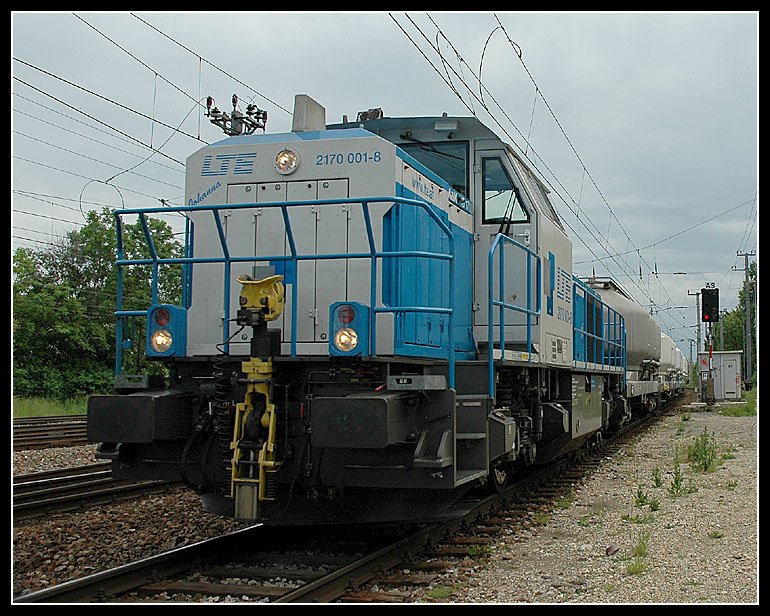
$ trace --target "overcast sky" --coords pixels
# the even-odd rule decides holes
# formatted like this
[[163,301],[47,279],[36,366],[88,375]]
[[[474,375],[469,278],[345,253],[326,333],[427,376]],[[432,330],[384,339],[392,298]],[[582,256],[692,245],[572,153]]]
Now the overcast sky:
[[326,12],[322,13],[16,12],[12,14],[12,194],[11,245],[43,248],[68,231],[82,226],[84,210],[158,205],[160,199],[181,205],[184,199],[183,160],[197,149],[224,137],[220,129],[208,122],[199,103],[211,94],[221,109],[229,111],[233,94],[268,111],[267,133],[289,131],[295,93],[308,94],[326,107],[329,124],[379,106],[386,116],[475,115],[534,163],[552,191],[552,200],[573,241],[574,274],[615,277],[638,302],[649,308],[688,358],[696,330],[695,293],[712,281],[720,290],[721,308],[734,309],[743,277],[744,252],[757,252],[758,202],[758,12],[570,13]]

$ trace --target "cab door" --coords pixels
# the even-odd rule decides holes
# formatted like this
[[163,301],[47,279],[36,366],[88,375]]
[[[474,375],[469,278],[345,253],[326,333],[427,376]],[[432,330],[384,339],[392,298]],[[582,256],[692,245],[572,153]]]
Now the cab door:
[[[487,327],[489,320],[489,252],[499,232],[521,245],[517,246],[508,241],[500,241],[493,257],[491,268],[493,300],[525,308],[529,304],[533,311],[537,306],[537,258],[528,259],[522,246],[536,252],[537,214],[506,151],[502,149],[476,150],[474,162],[474,181],[475,227],[478,235],[474,251],[475,272],[474,293],[474,334],[477,340],[488,340]],[[522,347],[527,341],[526,314],[505,308],[503,317],[506,331],[506,349],[527,350]],[[500,308],[493,305],[492,317],[495,327],[493,333],[494,340],[499,341]],[[502,288],[500,277],[500,254],[503,250],[503,266]],[[530,284],[528,289],[527,280],[528,268],[530,273]],[[537,323],[537,317],[532,317],[532,327]]]

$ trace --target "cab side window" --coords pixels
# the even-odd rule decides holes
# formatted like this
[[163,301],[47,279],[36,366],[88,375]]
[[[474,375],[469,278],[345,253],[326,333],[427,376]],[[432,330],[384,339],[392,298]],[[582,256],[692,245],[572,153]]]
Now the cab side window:
[[522,222],[529,222],[529,215],[521,202],[520,196],[513,183],[500,158],[482,158],[483,204],[483,223]]

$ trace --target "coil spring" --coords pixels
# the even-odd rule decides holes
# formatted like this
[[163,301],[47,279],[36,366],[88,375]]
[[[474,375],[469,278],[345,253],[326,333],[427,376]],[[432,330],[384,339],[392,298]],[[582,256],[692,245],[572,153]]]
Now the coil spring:
[[265,491],[264,495],[265,499],[270,500],[275,500],[277,493],[277,473],[274,471],[267,471],[265,474]]
[[214,400],[213,404],[214,420],[214,427],[217,437],[219,456],[222,462],[225,476],[229,476],[231,468],[230,444],[234,427],[234,409],[232,401],[232,385],[226,360],[219,360],[214,363],[212,374],[214,378]]
[[505,406],[510,407],[512,403],[513,399],[513,392],[511,388],[503,387],[498,386],[495,391],[496,398],[495,401],[497,406]]

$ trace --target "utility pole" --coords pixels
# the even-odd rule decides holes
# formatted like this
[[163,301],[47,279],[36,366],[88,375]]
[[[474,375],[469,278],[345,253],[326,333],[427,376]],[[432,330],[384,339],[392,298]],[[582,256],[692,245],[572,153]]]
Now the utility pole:
[[[752,378],[752,318],[752,312],[751,308],[753,295],[753,290],[749,278],[749,264],[748,260],[750,256],[754,256],[757,254],[753,251],[750,253],[743,253],[737,252],[737,256],[743,256],[745,260],[745,265],[744,269],[745,275],[744,289],[745,295],[745,325],[744,329],[745,335],[745,360],[744,381],[751,384]],[[741,271],[734,267],[733,271]]]
[[[720,352],[725,350],[724,345],[724,320],[721,321],[719,325],[719,331],[720,339],[719,348]],[[729,312],[726,309],[722,311],[723,316],[724,315],[725,315]]]
[[692,294],[688,289],[688,296],[696,296],[696,318],[697,328],[696,339],[697,337],[696,346],[696,354],[701,351],[701,328],[700,305],[700,291]]

